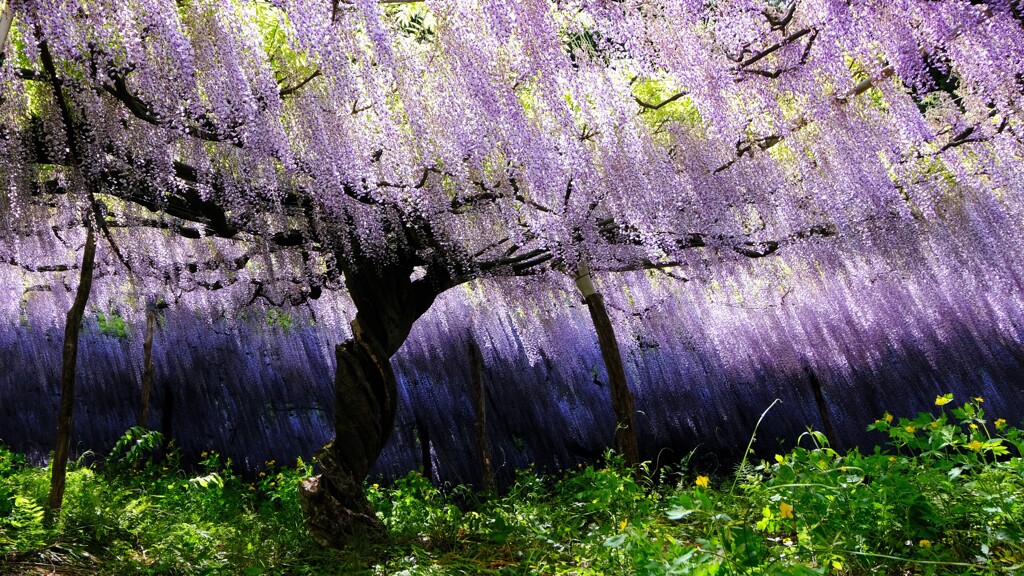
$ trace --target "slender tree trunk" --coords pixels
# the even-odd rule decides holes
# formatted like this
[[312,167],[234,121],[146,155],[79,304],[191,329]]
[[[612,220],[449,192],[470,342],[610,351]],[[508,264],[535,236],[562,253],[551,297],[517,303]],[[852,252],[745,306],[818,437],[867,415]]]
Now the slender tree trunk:
[[612,406],[616,416],[616,446],[628,465],[634,467],[639,464],[639,455],[637,431],[635,420],[635,405],[634,398],[627,385],[621,354],[615,334],[613,325],[607,312],[603,297],[596,289],[587,266],[581,265],[577,277],[576,282],[586,302],[594,325],[609,381],[611,393]]
[[155,303],[147,303],[146,310],[146,329],[143,346],[144,358],[144,362],[142,378],[142,392],[140,410],[138,420],[138,425],[144,428],[148,427],[148,420],[151,392],[153,387],[154,371],[152,359],[153,336],[156,323],[156,308]]
[[487,491],[496,492],[496,485],[492,466],[491,453],[487,434],[486,419],[486,395],[482,375],[482,357],[478,346],[471,332],[469,338],[469,354],[471,365],[472,393],[475,412],[475,435],[483,487]]
[[51,485],[48,503],[52,518],[56,518],[61,507],[66,484],[66,469],[70,450],[74,403],[75,381],[79,334],[92,283],[96,244],[92,227],[88,226],[80,274],[80,280],[73,305],[67,314],[64,337],[61,386],[61,396],[56,437],[56,445],[51,465]]

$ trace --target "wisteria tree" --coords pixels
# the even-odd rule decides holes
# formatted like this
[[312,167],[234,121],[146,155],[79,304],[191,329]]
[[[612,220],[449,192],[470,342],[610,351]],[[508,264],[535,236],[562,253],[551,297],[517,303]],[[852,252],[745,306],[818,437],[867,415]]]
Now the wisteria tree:
[[[335,438],[319,455],[322,474],[301,487],[313,536],[327,545],[341,545],[357,530],[380,528],[360,486],[390,433],[396,409],[396,381],[389,361],[439,293],[476,278],[555,274],[576,276],[599,328],[606,321],[589,273],[705,266],[725,258],[759,258],[822,237],[883,232],[892,243],[922,226],[941,226],[943,211],[962,201],[1002,202],[1021,193],[1024,38],[1019,1],[905,0],[699,0],[440,0],[418,3],[383,0],[15,0],[5,3],[0,62],[0,260],[30,271],[80,270],[86,298],[94,250],[149,297],[173,287],[224,292],[224,306],[316,299],[324,289],[345,289],[357,308],[351,336],[336,347]],[[605,357],[613,372],[614,338]]]

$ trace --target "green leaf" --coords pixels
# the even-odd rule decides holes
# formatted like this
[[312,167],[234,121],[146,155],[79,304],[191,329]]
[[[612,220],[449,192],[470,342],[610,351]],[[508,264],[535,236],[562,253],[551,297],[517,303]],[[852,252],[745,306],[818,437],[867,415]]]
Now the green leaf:
[[666,514],[667,518],[671,520],[679,520],[688,516],[694,513],[695,511],[691,509],[686,508],[682,506],[677,505],[669,509]]
[[622,533],[610,537],[605,540],[604,546],[612,548],[617,548],[621,546],[625,541],[628,534]]

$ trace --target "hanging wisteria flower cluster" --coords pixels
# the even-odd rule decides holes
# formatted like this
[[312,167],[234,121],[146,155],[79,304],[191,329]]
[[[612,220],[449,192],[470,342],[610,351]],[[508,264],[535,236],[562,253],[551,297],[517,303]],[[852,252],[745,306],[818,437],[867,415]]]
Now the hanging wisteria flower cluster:
[[964,204],[990,204],[1019,218],[1024,32],[1020,8],[1015,2],[819,0],[764,1],[456,0],[398,3],[363,0],[82,0],[13,0],[4,9],[14,23],[0,48],[0,262],[71,285],[84,219],[96,213],[109,248],[101,249],[100,275],[131,272],[131,284],[149,294],[223,288],[224,302],[292,302],[343,284],[339,268],[386,263],[400,252],[451,271],[455,283],[482,276],[530,275],[553,269],[571,272],[583,261],[596,271],[706,265],[709,260],[764,257],[787,245],[881,229],[893,243],[924,226],[940,226]]

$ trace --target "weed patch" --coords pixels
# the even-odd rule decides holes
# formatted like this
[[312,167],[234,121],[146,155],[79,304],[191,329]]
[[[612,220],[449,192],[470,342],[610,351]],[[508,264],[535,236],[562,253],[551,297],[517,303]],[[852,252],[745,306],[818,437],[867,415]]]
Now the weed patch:
[[47,470],[28,466],[22,456],[0,448],[0,574],[33,574],[42,566],[109,574],[494,574],[498,575],[555,574],[725,575],[738,574],[1009,574],[1024,569],[1024,434],[1001,419],[989,422],[980,397],[953,408],[951,395],[937,397],[935,411],[905,419],[886,414],[868,427],[879,433],[880,445],[868,453],[834,451],[819,432],[807,431],[793,450],[758,463],[745,459],[733,475],[715,477],[688,468],[631,471],[612,453],[603,467],[583,467],[557,477],[523,470],[504,495],[477,494],[464,487],[440,490],[415,471],[387,487],[371,484],[366,492],[390,532],[386,539],[358,541],[344,551],[321,550],[306,535],[295,486],[314,469],[302,460],[286,467],[270,461],[253,481],[243,480],[217,452],[204,453],[198,470],[183,473],[174,450],[165,450],[158,433],[130,429],[102,464],[71,466],[65,507],[57,524],[47,525],[43,508],[48,487]]

